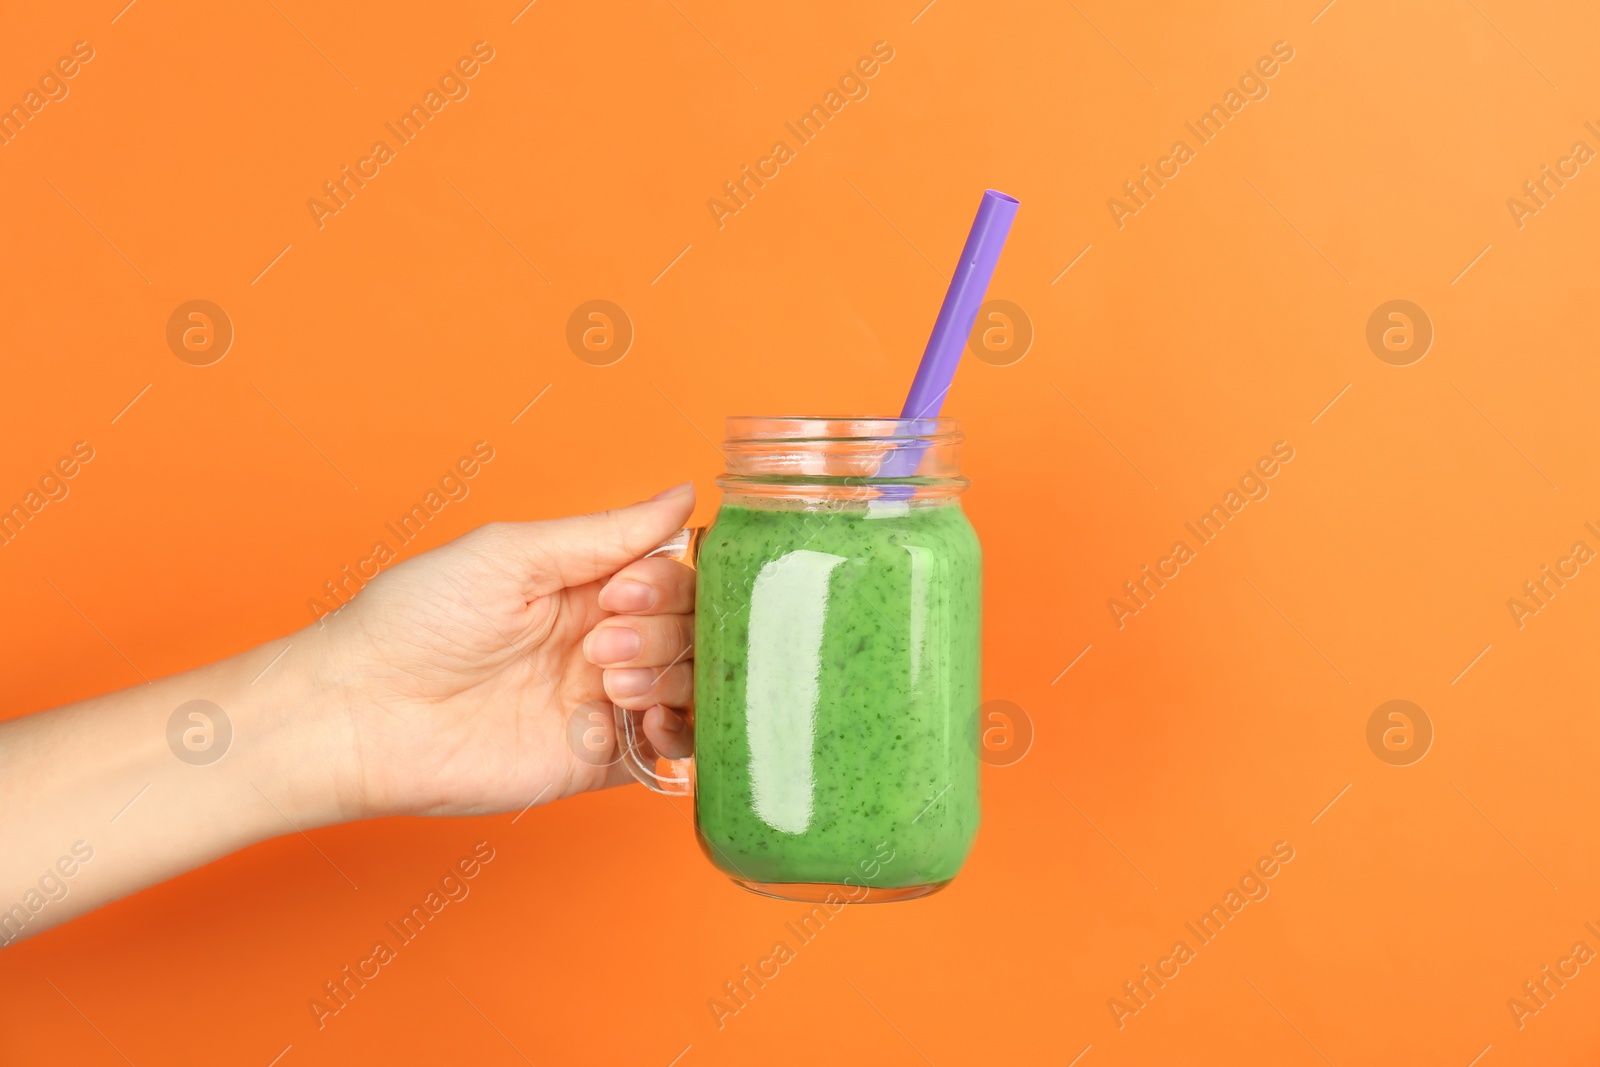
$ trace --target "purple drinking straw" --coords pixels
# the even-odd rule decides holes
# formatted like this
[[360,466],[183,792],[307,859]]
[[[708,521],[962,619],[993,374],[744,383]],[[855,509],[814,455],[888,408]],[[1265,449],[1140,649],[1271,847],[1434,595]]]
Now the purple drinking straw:
[[[1019,206],[1019,200],[993,189],[985,192],[899,418],[904,419],[936,418],[939,414]],[[892,452],[881,466],[877,477],[902,478],[914,475],[926,446],[918,443]]]

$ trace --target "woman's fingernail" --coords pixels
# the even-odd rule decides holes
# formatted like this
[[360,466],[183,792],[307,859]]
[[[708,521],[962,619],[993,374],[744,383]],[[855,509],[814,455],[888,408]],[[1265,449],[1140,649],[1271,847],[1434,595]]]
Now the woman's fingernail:
[[693,493],[693,481],[686,481],[656,494],[650,498],[650,501],[659,501],[679,497]]
[[663,715],[661,721],[661,729],[667,733],[674,734],[682,732],[686,725],[683,716],[671,709],[663,707]]
[[585,642],[585,656],[591,663],[601,666],[628,661],[638,655],[642,646],[641,638],[635,631],[628,627],[611,626],[592,631]]
[[654,683],[656,671],[643,668],[607,670],[604,674],[604,685],[608,694],[614,698],[629,698],[639,696],[647,692]]
[[657,594],[651,586],[632,580],[614,580],[603,587],[598,596],[599,606],[605,610],[615,612],[645,611],[654,606],[657,600]]

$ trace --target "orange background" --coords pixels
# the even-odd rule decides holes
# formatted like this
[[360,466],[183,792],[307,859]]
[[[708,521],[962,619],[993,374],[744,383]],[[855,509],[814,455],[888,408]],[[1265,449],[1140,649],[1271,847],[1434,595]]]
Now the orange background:
[[[1009,367],[967,359],[945,410],[965,422],[969,512],[987,548],[985,696],[1024,707],[1037,735],[1021,763],[984,769],[984,827],[963,876],[928,901],[845,911],[720,1031],[706,1004],[804,910],[739,892],[700,857],[684,807],[632,788],[483,820],[389,820],[313,833],[355,891],[298,835],[267,842],[0,954],[0,1057],[12,1063],[558,1063],[1027,1063],[1540,1064],[1588,1062],[1600,1048],[1600,976],[1587,967],[1519,1031],[1505,1003],[1600,921],[1594,656],[1600,584],[1588,567],[1520,630],[1505,603],[1600,521],[1593,317],[1600,181],[1585,169],[1519,230],[1505,203],[1600,120],[1599,15],[1583,4],[1240,2],[1178,12],[1098,1],[1004,8],[949,0],[809,9],[677,0],[630,4],[354,5],[97,0],[93,5],[7,5],[0,43],[0,99],[18,99],[78,39],[96,56],[0,155],[0,348],[6,355],[0,498],[18,500],[77,439],[97,456],[0,557],[7,716],[44,708],[220,658],[308,622],[307,602],[480,438],[498,456],[408,553],[493,519],[545,517],[610,506],[693,476],[711,516],[721,417],[737,412],[892,413],[904,393],[982,188],[1004,188],[1023,205],[990,294],[1024,307],[1037,333],[1031,352]],[[498,850],[471,893],[319,1032],[306,1003],[479,839]],[[1270,487],[1121,630],[1105,604],[1280,439],[1296,450]],[[318,230],[305,204],[480,39],[496,57],[348,206]],[[720,231],[705,205],[881,39],[896,51],[856,101]],[[1280,839],[1296,856],[1220,936],[1120,1030],[1106,1005]],[[1105,205],[1281,39],[1295,58],[1121,230]],[[180,362],[164,341],[172,309],[199,297],[224,307],[238,335],[225,359],[204,368]],[[596,297],[622,305],[638,333],[626,359],[596,368],[567,349],[567,316]],[[1395,297],[1425,308],[1437,337],[1420,363],[1391,367],[1367,348],[1368,314]],[[1388,766],[1367,747],[1367,718],[1390,698],[1418,703],[1437,735],[1420,763]]]

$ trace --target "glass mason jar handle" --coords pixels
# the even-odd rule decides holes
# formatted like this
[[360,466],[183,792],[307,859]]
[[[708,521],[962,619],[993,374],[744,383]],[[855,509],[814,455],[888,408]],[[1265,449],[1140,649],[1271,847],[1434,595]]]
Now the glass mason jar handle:
[[[652,790],[666,795],[681,796],[692,795],[694,784],[693,758],[670,759],[658,753],[645,735],[642,726],[645,711],[632,711],[613,704],[618,746],[621,760],[631,774],[640,782]],[[682,528],[642,558],[666,557],[694,567],[704,527]]]

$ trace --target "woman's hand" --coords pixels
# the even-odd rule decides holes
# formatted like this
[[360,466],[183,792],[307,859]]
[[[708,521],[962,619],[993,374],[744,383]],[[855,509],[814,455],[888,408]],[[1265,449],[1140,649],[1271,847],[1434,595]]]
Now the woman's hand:
[[345,762],[334,769],[342,816],[477,814],[506,811],[632,780],[616,757],[611,702],[644,711],[646,737],[664,754],[686,755],[689,747],[683,715],[692,687],[694,573],[668,558],[638,559],[684,524],[693,506],[693,487],[687,483],[640,504],[603,513],[541,522],[492,524],[394,567],[369,583],[352,602],[327,621],[325,665],[338,698],[322,710],[320,731]]
[[[645,710],[646,737],[665,755],[687,755],[688,735],[682,716],[663,707],[689,704],[694,575],[686,566],[643,556],[685,522],[693,507],[693,487],[684,485],[629,508],[575,518],[489,525],[378,575],[344,608],[308,629],[183,674],[0,723],[0,909],[0,946],[261,840],[338,822],[384,815],[477,814],[509,811],[631,779],[615,757],[610,694],[626,707]],[[70,870],[70,887],[50,872]]]

